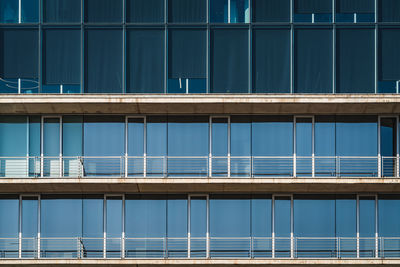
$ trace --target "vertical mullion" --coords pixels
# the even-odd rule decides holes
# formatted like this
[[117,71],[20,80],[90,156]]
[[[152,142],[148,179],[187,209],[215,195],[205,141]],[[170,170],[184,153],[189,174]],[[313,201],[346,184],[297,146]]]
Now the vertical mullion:
[[81,0],[81,28],[80,26],[81,34],[80,46],[81,57],[80,68],[81,66],[80,75],[80,80],[81,82],[80,87],[80,91],[81,93],[85,93],[85,68],[84,64],[85,64],[84,60],[85,52],[85,38],[84,19],[84,0]]
[[248,28],[248,66],[248,93],[251,93],[252,91],[252,34],[253,36],[252,31],[251,23],[249,23]]

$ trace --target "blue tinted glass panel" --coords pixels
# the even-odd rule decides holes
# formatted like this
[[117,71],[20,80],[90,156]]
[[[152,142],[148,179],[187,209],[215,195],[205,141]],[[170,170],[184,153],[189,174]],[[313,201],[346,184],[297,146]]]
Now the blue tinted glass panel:
[[379,231],[378,229],[379,236],[386,237],[400,237],[400,226],[398,222],[400,218],[400,199],[399,195],[380,195],[378,201],[378,223]]
[[252,22],[288,22],[290,15],[290,0],[252,0]]
[[210,22],[220,23],[224,22],[227,23],[228,21],[228,0],[212,0],[214,1],[210,1]]
[[351,28],[349,29],[337,29],[336,42],[336,48],[337,54],[336,58],[337,62],[336,66],[337,80],[336,93],[375,93],[375,74],[374,37],[374,29],[362,28],[357,29]]
[[377,156],[377,139],[378,141],[377,132],[378,132],[377,125],[377,117],[373,116],[337,116],[336,131],[336,154],[339,156]]
[[336,237],[355,237],[357,232],[357,212],[356,195],[338,195],[336,198]]
[[146,151],[149,156],[167,156],[167,122],[166,117],[161,116],[157,117],[147,117],[147,129],[146,133],[147,133],[146,139],[147,143],[147,147]]
[[19,4],[18,0],[2,0],[4,1],[0,1],[0,22],[3,23],[18,23],[19,19]]
[[122,0],[85,0],[85,22],[94,22],[98,23],[105,22],[109,22],[113,23],[122,22]]
[[313,152],[312,149],[312,139],[313,135],[312,130],[312,119],[310,118],[296,118],[296,156],[311,156]]
[[207,0],[193,0],[189,1],[185,0],[169,0],[168,3],[169,10],[168,16],[169,22],[180,23],[206,22],[206,14]]
[[298,237],[335,237],[335,200],[334,196],[328,195],[298,195],[294,197],[294,235]]
[[29,116],[29,156],[40,156],[41,150],[41,120],[40,116]]
[[251,120],[248,116],[231,116],[231,138],[230,142],[231,148],[231,156],[251,156],[251,137],[252,139],[251,129],[252,125]]
[[107,237],[121,237],[122,235],[122,198],[120,197],[107,197],[106,202],[106,214],[107,212],[106,219],[106,227]]
[[[66,85],[80,85],[81,61],[81,34],[80,30],[65,29],[63,30],[48,30],[44,31],[44,72],[43,83],[46,85],[54,85],[58,87]],[[62,92],[68,93],[67,89]]]
[[295,75],[294,79],[295,87],[294,89],[296,93],[332,93],[333,67],[333,58],[332,29],[298,29],[295,30],[294,40],[295,44]]
[[251,218],[252,224],[252,237],[271,237],[272,233],[272,203],[271,196],[267,196],[255,195],[252,199],[251,207],[252,211],[252,220]]
[[274,210],[274,232],[276,237],[290,237],[291,233],[291,201],[290,197],[275,197]]
[[125,124],[124,117],[118,116],[86,116],[84,119],[84,155],[87,156],[101,157],[102,156],[120,156],[124,155],[125,151]]
[[116,29],[90,29],[85,32],[86,39],[85,40],[85,93],[122,93],[122,38],[123,40],[122,30]]
[[397,143],[396,122],[396,118],[381,118],[380,121],[380,154],[385,157],[395,157],[397,153]]
[[314,22],[332,22],[332,0],[294,0],[294,22],[312,22],[312,14],[314,14]]
[[213,118],[212,121],[212,135],[211,139],[212,147],[212,155],[215,156],[227,156],[228,152],[228,119],[226,118]]
[[96,238],[103,237],[104,232],[103,221],[104,216],[103,211],[103,207],[104,199],[102,195],[89,195],[83,197],[82,204],[83,216],[82,227],[83,237]]
[[191,197],[190,200],[190,233],[191,237],[206,237],[207,229],[207,201],[205,197]]
[[209,149],[208,150],[209,132],[209,124],[208,117],[168,117],[168,156],[204,156],[208,155]]
[[82,200],[80,196],[50,195],[43,195],[41,198],[41,216],[40,220],[41,226],[41,237],[80,237],[82,234]]
[[210,237],[250,237],[250,199],[245,196],[238,198],[238,196],[231,196],[215,195],[210,197]]
[[360,237],[375,237],[375,231],[376,233],[375,224],[375,197],[360,197],[359,200],[359,229]]
[[211,31],[211,93],[247,93],[249,85],[248,82],[248,55],[249,57],[248,48],[249,44],[248,39],[248,30],[242,29],[215,29]]
[[252,133],[252,148],[253,156],[288,156],[293,154],[293,117],[289,116],[253,116]]
[[0,116],[0,157],[23,157],[27,156],[27,136],[28,132],[27,123],[27,116]]
[[129,118],[127,128],[128,126],[128,139],[127,137],[128,145],[128,150],[127,152],[129,156],[143,156],[144,152],[144,119],[142,118]]
[[164,47],[164,30],[158,29],[134,30],[127,30],[126,37],[127,46],[126,57],[126,66],[127,70],[126,77],[126,93],[164,93],[164,54],[165,56]]
[[147,237],[152,238],[161,238],[166,236],[166,199],[166,195],[131,195],[126,197],[125,206],[126,213],[125,216],[125,231],[126,237],[136,237],[143,238]]
[[58,118],[44,118],[43,123],[44,121],[43,128],[43,155],[45,156],[56,157],[60,156],[60,133],[61,135],[60,128],[60,119]]
[[336,152],[335,151],[335,127],[336,129],[335,120],[335,116],[316,116],[315,119],[315,138],[314,136],[315,142],[315,156],[335,156]]
[[19,201],[18,196],[10,195],[2,195],[0,198],[0,238],[17,238],[19,230]]
[[82,148],[83,142],[82,144],[83,122],[83,116],[63,116],[63,136],[62,134],[63,140],[63,156],[82,156]]
[[290,93],[290,29],[253,29],[253,93]]
[[187,212],[188,208],[187,203],[187,196],[183,195],[168,195],[167,210],[168,211],[167,218],[167,228],[168,226],[167,233],[168,237],[187,237],[188,229],[187,220],[188,216]]
[[126,0],[127,22],[140,23],[160,23],[164,22],[164,0]]
[[31,23],[38,22],[39,20],[39,0],[21,0],[21,22],[24,23]]
[[21,229],[22,237],[28,238],[37,237],[38,231],[38,216],[39,212],[38,207],[38,198],[36,197],[24,197],[22,198],[21,223]]
[[44,13],[43,18],[44,22],[50,22],[48,23],[54,22],[58,23],[65,22],[72,22],[81,23],[81,0],[43,0],[43,9]]

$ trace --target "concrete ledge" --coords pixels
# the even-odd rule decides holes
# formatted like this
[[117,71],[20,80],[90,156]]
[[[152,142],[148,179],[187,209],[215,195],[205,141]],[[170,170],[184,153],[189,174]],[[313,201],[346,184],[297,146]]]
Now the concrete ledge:
[[74,178],[46,178],[12,179],[0,178],[0,193],[105,193],[207,193],[287,193],[359,193],[357,192],[372,193],[376,192],[385,193],[396,193],[400,192],[400,179],[390,178],[279,178],[261,179],[257,178],[227,179],[203,178],[181,178],[175,179],[171,178],[157,179],[149,178],[145,179],[123,178],[110,178],[106,179],[98,178],[82,178],[78,179]]
[[312,95],[302,94],[298,95],[284,94],[286,95],[264,94],[223,94],[181,95],[165,94],[143,95],[114,95],[100,94],[48,95],[44,94],[36,95],[6,95],[0,95],[0,114],[80,114],[84,113],[115,114],[233,114],[361,114],[387,114],[400,113],[400,95],[394,94],[342,94],[334,95],[330,94]]
[[53,260],[49,259],[31,260],[28,259],[24,260],[0,260],[0,265],[11,266],[39,266],[44,267],[57,265],[58,266],[77,266],[81,265],[96,266],[118,266],[127,265],[135,267],[156,266],[160,265],[177,266],[196,266],[200,265],[209,266],[233,266],[237,265],[250,266],[278,266],[282,267],[289,266],[305,266],[309,265],[318,266],[337,266],[345,264],[367,266],[399,266],[400,262],[400,259],[393,260],[391,259],[151,259],[147,260],[141,259],[86,259],[78,260],[56,259]]

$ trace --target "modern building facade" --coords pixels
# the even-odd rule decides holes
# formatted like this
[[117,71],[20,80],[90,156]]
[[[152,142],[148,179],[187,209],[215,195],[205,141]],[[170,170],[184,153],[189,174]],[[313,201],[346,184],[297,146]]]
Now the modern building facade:
[[0,265],[147,265],[320,265],[356,264],[367,265],[400,265],[400,176],[399,137],[400,91],[400,0],[1,0],[0,8]]

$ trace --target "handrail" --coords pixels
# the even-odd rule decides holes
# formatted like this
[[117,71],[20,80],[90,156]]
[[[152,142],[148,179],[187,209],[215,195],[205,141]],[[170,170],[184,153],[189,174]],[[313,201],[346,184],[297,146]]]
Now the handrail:
[[208,258],[319,258],[330,259],[347,258],[355,259],[366,258],[395,258],[400,259],[400,237],[275,237],[198,237],[194,238],[182,237],[120,238],[97,238],[75,237],[57,238],[53,237],[45,238],[0,238],[0,258],[26,259],[39,258],[69,258],[73,259],[88,258]]
[[0,157],[0,177],[11,178],[103,178],[187,178],[288,178],[339,178],[343,177],[350,178],[354,177],[371,178],[400,177],[400,157],[374,156],[265,156],[149,156],[75,156],[49,157],[45,156],[9,157]]

